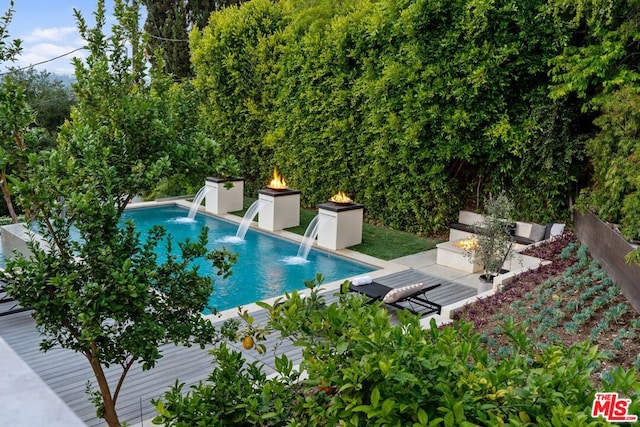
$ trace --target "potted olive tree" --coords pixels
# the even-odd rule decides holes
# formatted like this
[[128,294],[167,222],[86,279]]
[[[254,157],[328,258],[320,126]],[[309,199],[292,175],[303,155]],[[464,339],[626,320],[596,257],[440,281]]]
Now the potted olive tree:
[[476,243],[472,250],[466,250],[466,255],[484,266],[484,273],[481,278],[491,283],[494,277],[501,273],[502,266],[512,253],[513,242],[512,237],[515,231],[515,222],[511,219],[514,208],[512,201],[502,192],[499,196],[486,198],[484,205],[484,220],[473,224],[474,233],[476,237]]

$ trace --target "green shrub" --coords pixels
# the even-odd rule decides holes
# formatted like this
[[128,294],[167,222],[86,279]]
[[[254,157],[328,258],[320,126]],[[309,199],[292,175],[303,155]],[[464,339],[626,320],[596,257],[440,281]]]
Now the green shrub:
[[[265,306],[270,312],[269,328],[292,340],[302,351],[304,359],[299,368],[306,374],[299,378],[287,360],[277,361],[279,375],[267,380],[256,364],[244,365],[240,354],[223,347],[213,352],[216,368],[209,380],[193,388],[185,395],[179,384],[157,404],[160,415],[154,421],[169,426],[196,426],[197,416],[207,420],[206,425],[310,426],[329,425],[377,426],[478,425],[492,426],[507,423],[514,425],[605,425],[602,421],[590,419],[589,413],[595,390],[590,376],[598,360],[597,350],[583,343],[569,348],[553,345],[537,350],[518,325],[509,320],[504,323],[503,331],[513,344],[500,350],[498,359],[492,358],[470,324],[458,323],[438,329],[433,321],[429,331],[422,330],[417,317],[399,312],[399,323],[392,326],[389,314],[378,304],[367,305],[363,297],[341,294],[338,301],[327,305],[316,289],[305,299],[295,292],[272,306]],[[636,372],[609,375],[608,390],[624,386],[624,394],[637,396],[640,391]]]
[[568,198],[581,174],[583,142],[572,133],[579,112],[575,103],[548,99],[548,60],[560,53],[562,43],[574,29],[555,23],[545,0],[521,2],[478,0],[452,0],[445,3],[423,0],[337,2],[324,0],[310,2],[254,0],[213,14],[207,28],[191,33],[191,47],[195,87],[206,95],[200,114],[208,134],[239,160],[249,193],[264,186],[276,165],[291,186],[300,190],[304,206],[316,206],[340,189],[367,206],[367,219],[404,230],[431,232],[445,227],[455,216],[459,208],[503,187],[509,190],[523,219],[545,222],[566,216]]

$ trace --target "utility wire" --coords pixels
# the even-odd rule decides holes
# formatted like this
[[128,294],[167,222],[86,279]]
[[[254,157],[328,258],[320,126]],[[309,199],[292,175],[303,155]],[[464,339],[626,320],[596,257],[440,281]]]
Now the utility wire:
[[43,105],[49,103],[59,101],[73,101],[75,97],[71,94],[66,96],[53,98],[42,100],[29,105],[32,107],[35,107]]
[[[85,47],[83,46],[57,56],[46,60],[16,69],[6,72],[0,73],[0,76],[4,76],[10,74],[21,71],[40,65],[45,64],[69,55],[78,51],[85,49]],[[160,40],[164,41],[179,42],[189,42],[189,39],[174,39],[161,37],[149,34],[150,37]]]
[[2,76],[25,70],[31,68],[35,66],[44,64],[61,58],[86,48],[84,46],[78,48],[50,59],[45,60],[34,64],[17,69],[2,73],[0,73],[0,76]]
[[187,42],[188,44],[189,40],[187,39],[179,39],[167,38],[154,35],[147,33],[149,37],[163,41],[180,42]]

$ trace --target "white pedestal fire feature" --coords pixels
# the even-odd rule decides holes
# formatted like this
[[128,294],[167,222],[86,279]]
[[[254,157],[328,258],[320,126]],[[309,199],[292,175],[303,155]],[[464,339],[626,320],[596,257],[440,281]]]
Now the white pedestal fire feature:
[[214,178],[208,177],[205,184],[208,189],[205,199],[205,210],[217,215],[222,215],[231,212],[239,211],[243,209],[244,182],[243,178]]
[[318,238],[317,242],[318,246],[334,250],[341,249],[362,243],[362,234],[364,205],[355,203],[349,203],[343,204],[332,202],[328,202],[319,205],[319,223]]
[[436,256],[436,263],[444,266],[471,273],[481,272],[483,270],[483,266],[477,262],[474,257],[474,263],[469,259],[465,253],[464,249],[455,244],[462,240],[457,240],[455,241],[448,241],[436,245],[437,249]]
[[295,227],[300,225],[300,190],[288,189],[262,189],[258,191],[259,200],[263,201],[264,205],[260,210],[258,217],[258,224],[259,228],[271,231],[279,231],[286,228]]

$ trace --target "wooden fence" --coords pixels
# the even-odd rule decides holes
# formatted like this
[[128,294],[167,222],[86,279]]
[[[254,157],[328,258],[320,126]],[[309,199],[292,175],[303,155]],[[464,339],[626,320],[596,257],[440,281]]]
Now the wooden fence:
[[626,264],[624,258],[633,248],[623,237],[592,213],[581,214],[574,211],[574,222],[575,234],[580,241],[589,248],[591,255],[598,260],[607,273],[618,285],[622,293],[636,310],[640,313],[640,266]]

